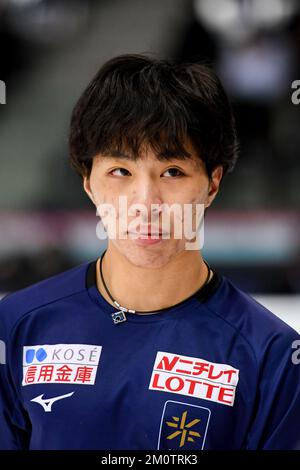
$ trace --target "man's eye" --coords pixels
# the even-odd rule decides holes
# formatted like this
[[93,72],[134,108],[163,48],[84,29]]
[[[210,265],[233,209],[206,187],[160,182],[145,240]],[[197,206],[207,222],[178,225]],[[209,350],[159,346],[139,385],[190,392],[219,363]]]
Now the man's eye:
[[[128,176],[129,173],[130,175],[130,173],[127,169],[123,168],[116,168],[112,170],[111,170],[109,174],[111,174],[115,176]],[[119,173],[119,174],[117,173],[118,171]]]
[[176,177],[185,175],[178,169],[176,168],[170,168],[163,173],[163,174],[167,173],[168,171],[170,175],[168,175],[166,176]]

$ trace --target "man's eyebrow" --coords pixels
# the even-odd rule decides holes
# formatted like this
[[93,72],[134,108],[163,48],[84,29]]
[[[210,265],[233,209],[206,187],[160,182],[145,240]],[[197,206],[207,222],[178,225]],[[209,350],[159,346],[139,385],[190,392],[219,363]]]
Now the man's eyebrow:
[[184,161],[182,160],[187,160],[193,156],[191,154],[187,152],[181,153],[175,151],[169,150],[168,151],[159,153],[156,158],[160,161],[177,160]]
[[109,150],[104,152],[101,154],[107,158],[121,158],[126,159],[133,160],[132,154],[131,156],[130,154],[117,150]]
[[[156,157],[159,161],[164,162],[172,160],[176,160],[183,161],[190,159],[192,156],[189,152],[185,152],[181,153],[174,150],[166,150],[166,151],[158,153]],[[119,158],[127,160],[135,160],[138,158],[134,158],[132,154],[121,151],[116,149],[112,149],[106,151],[102,153],[102,155],[109,159]]]

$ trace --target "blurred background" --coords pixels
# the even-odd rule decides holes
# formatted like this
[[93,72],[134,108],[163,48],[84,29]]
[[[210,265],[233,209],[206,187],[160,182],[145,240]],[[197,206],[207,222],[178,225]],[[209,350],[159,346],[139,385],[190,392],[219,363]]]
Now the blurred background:
[[93,206],[83,192],[80,179],[69,167],[67,145],[70,114],[82,91],[104,61],[121,53],[153,53],[159,57],[193,61],[201,60],[212,64],[221,78],[234,106],[242,154],[234,172],[226,176],[218,198],[206,216],[204,256],[211,265],[300,331],[300,106],[292,103],[292,82],[300,78],[300,0],[121,0],[0,0],[0,78],[6,85],[6,103],[0,105],[0,295],[16,290],[99,256],[107,244],[96,237],[97,217]]

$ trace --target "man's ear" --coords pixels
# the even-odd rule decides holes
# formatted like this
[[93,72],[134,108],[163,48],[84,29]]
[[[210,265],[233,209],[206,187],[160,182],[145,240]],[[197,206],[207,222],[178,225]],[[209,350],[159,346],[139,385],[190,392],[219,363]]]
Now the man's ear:
[[213,171],[210,178],[209,187],[208,193],[206,201],[206,207],[209,207],[218,193],[219,187],[222,179],[223,173],[223,167],[219,164]]
[[90,178],[88,176],[84,176],[83,179],[83,186],[84,190],[93,203],[95,205],[96,205],[93,193],[91,187],[90,182]]

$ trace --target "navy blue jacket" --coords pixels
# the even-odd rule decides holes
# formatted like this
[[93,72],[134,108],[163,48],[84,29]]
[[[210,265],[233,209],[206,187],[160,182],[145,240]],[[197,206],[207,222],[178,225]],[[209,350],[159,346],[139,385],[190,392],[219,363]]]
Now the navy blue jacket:
[[211,281],[194,295],[176,305],[153,314],[127,314],[127,321],[114,325],[111,314],[117,310],[103,298],[96,286],[95,261],[92,261],[7,296],[0,303],[0,337],[1,341],[0,390],[0,449],[96,449],[100,450],[135,449],[147,450],[156,449],[188,450],[207,449],[300,449],[300,366],[292,362],[292,343],[300,337],[295,331],[235,286],[226,278],[215,272]]

